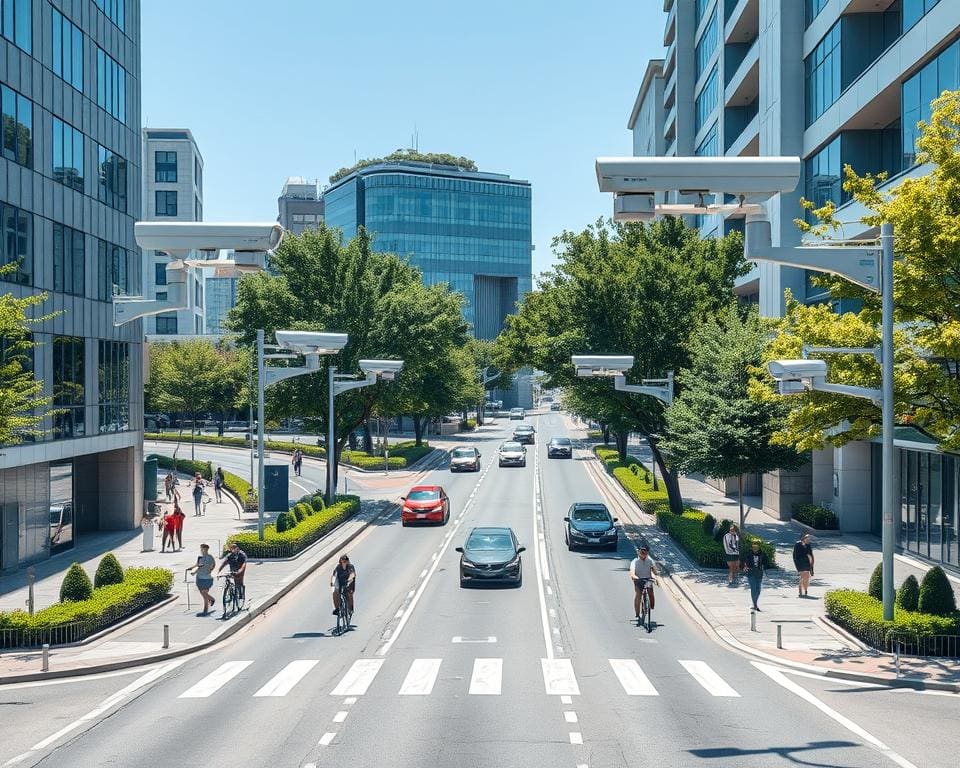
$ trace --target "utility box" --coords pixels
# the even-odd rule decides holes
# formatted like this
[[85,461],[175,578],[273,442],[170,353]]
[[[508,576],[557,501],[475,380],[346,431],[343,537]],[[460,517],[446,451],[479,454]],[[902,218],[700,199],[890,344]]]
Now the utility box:
[[285,464],[266,464],[264,468],[264,512],[286,512],[289,508],[289,485],[288,481],[289,465]]
[[157,456],[153,455],[144,458],[144,500],[151,501],[157,499],[158,479],[158,475],[159,465]]

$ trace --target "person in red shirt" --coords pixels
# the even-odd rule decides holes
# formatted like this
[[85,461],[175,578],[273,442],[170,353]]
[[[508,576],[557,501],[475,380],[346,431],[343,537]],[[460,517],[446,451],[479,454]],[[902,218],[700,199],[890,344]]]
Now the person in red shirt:
[[[182,541],[182,536],[183,526],[185,518],[185,514],[179,506],[179,505],[175,503],[173,514],[175,521],[175,526],[174,530],[177,540],[178,550],[182,550],[183,546]],[[171,546],[173,542],[171,537]]]
[[162,544],[161,553],[166,552],[166,547],[169,540],[172,552],[174,545],[174,539],[176,531],[177,521],[175,514],[179,506],[175,503],[174,510],[163,516],[162,523]]

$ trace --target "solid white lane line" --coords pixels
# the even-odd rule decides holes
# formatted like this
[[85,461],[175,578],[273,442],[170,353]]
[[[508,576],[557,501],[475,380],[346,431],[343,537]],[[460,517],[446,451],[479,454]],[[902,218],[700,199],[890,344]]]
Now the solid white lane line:
[[335,715],[333,719],[333,723],[343,723],[346,719],[348,715],[348,711],[338,711]]
[[541,659],[542,670],[544,679],[545,691],[548,695],[580,695],[580,689],[570,659]]
[[681,665],[692,675],[697,682],[713,696],[720,697],[737,697],[741,695],[721,678],[706,662],[693,660],[678,660]]
[[655,696],[659,695],[656,689],[634,659],[609,659],[610,664],[618,679],[628,696]]
[[[545,559],[545,549],[541,555],[541,547],[537,546],[534,550],[534,554],[538,600],[540,609],[543,638],[548,659],[554,659],[554,653],[546,606],[546,597],[544,593],[544,582],[543,571],[546,566]],[[533,506],[535,511],[538,502],[539,478],[539,455],[535,451],[534,470],[534,481]],[[534,532],[538,531],[538,525],[535,512],[534,513]]]
[[499,658],[476,658],[474,662],[469,691],[470,695],[497,695],[501,694],[503,660]]
[[278,673],[254,694],[254,697],[280,697],[284,696],[297,685],[310,670],[319,663],[319,660],[307,659],[293,661],[288,664]]
[[583,745],[583,740],[581,732],[571,732],[569,735],[570,744],[575,745]]
[[758,669],[779,685],[811,704],[833,720],[865,741],[902,768],[917,768],[915,765],[890,748],[886,744],[846,717],[830,707],[819,699],[813,694],[785,676],[779,668],[759,662],[752,661],[753,666]]
[[454,636],[451,640],[452,643],[457,644],[482,643],[483,644],[493,644],[497,642],[497,636],[488,636],[484,638],[467,638],[460,636]]
[[427,576],[428,571],[429,570],[426,569],[422,570],[419,576],[420,579],[422,579]]
[[401,608],[402,609],[398,609],[394,616],[394,618],[400,618],[403,614],[403,609]]
[[325,732],[318,742],[318,746],[327,746],[331,744],[336,735],[336,732]]
[[432,691],[441,665],[442,659],[414,659],[399,691],[399,695],[429,695]]
[[227,662],[221,665],[191,687],[182,693],[178,698],[207,698],[253,663],[252,659]]
[[576,712],[570,711],[565,711],[564,713],[565,723],[578,723],[578,718]]
[[360,696],[364,695],[383,664],[383,659],[358,659],[351,667],[333,690],[330,695],[341,696]]

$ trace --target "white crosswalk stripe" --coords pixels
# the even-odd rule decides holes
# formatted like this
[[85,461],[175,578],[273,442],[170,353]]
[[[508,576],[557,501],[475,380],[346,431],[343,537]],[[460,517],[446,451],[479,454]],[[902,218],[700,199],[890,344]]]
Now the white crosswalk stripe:
[[610,664],[625,692],[632,696],[659,696],[658,692],[635,660],[631,659],[609,659]]
[[361,659],[356,661],[347,672],[335,688],[331,691],[331,695],[338,696],[359,696],[364,695],[383,664],[384,659]]
[[503,659],[499,658],[476,658],[474,662],[469,691],[470,695],[501,695]]
[[580,691],[572,664],[571,659],[541,659],[542,670],[544,679],[545,691],[548,695],[579,695]]
[[253,660],[238,660],[224,663],[181,694],[178,698],[205,698],[210,696],[245,669],[253,664]]
[[415,659],[412,663],[405,679],[399,691],[399,695],[429,695],[432,691],[443,659]]
[[681,665],[690,673],[699,684],[713,696],[720,697],[737,697],[741,695],[721,678],[706,662],[693,660],[678,660]]
[[288,664],[261,688],[255,693],[253,697],[282,697],[287,695],[320,660],[311,659],[294,661]]

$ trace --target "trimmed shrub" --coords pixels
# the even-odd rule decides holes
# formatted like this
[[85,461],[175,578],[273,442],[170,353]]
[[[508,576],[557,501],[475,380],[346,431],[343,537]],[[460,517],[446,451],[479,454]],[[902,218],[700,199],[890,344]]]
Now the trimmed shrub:
[[862,640],[885,651],[888,638],[893,634],[917,637],[936,635],[950,635],[960,633],[960,615],[955,613],[951,616],[938,616],[909,611],[896,607],[893,621],[884,621],[881,601],[863,592],[854,590],[832,590],[823,597],[828,617]]
[[118,584],[123,582],[124,576],[123,570],[117,558],[111,553],[107,553],[101,560],[97,568],[94,579],[94,587],[98,588],[112,584]]
[[712,537],[716,526],[716,519],[710,514],[708,513],[704,515],[702,524],[704,533],[707,535]]
[[943,569],[939,566],[933,566],[924,576],[920,584],[918,605],[920,613],[936,616],[949,616],[956,613],[957,609],[955,596],[951,585]]
[[326,507],[325,500],[323,495],[318,493],[311,498],[311,505],[313,508],[314,512],[322,512]]
[[81,565],[75,562],[68,569],[61,585],[60,602],[78,602],[88,600],[93,594],[93,585],[89,577]]
[[877,600],[882,600],[882,587],[883,581],[882,562],[877,564],[871,575],[869,582],[867,594]]
[[296,526],[297,522],[295,517],[289,512],[283,512],[279,514],[274,524],[277,532],[282,533],[292,529]]
[[227,540],[227,544],[234,542],[250,556],[258,558],[289,557],[298,553],[351,517],[360,509],[360,497],[349,495],[336,496],[336,503],[316,513],[294,528],[280,531],[273,525],[266,525],[264,533],[264,540],[260,542],[256,532],[246,532],[232,535]]
[[248,495],[252,493],[253,498],[256,498],[256,491],[248,481],[224,469],[224,486],[226,490],[236,496],[242,504],[246,502]]
[[820,505],[810,504],[798,504],[793,507],[792,517],[796,520],[815,529],[822,530],[836,530],[839,526],[839,520],[833,512]]
[[914,575],[910,574],[906,578],[897,592],[895,603],[897,607],[906,611],[916,612],[918,608],[920,591],[920,587],[919,583]]
[[313,511],[310,505],[303,503],[297,503],[290,512],[295,516],[297,523],[301,522],[311,515]]
[[191,475],[199,472],[204,479],[211,480],[213,475],[212,464],[208,461],[192,461],[188,459],[175,459],[167,456],[155,455],[158,462],[158,466],[164,468]]
[[[727,519],[722,519],[712,534],[714,540],[718,543],[722,545],[723,538],[729,530],[731,525],[733,524],[731,520]],[[741,535],[741,542],[744,537]]]
[[[656,513],[658,527],[667,532],[690,557],[701,566],[711,568],[727,568],[723,545],[712,536],[706,534],[704,523],[705,513],[687,508],[680,516],[673,515],[668,509]],[[771,569],[776,567],[775,550],[772,545],[756,537],[741,536],[742,551],[747,551],[751,540],[755,539],[761,542],[761,549],[767,556]]]

